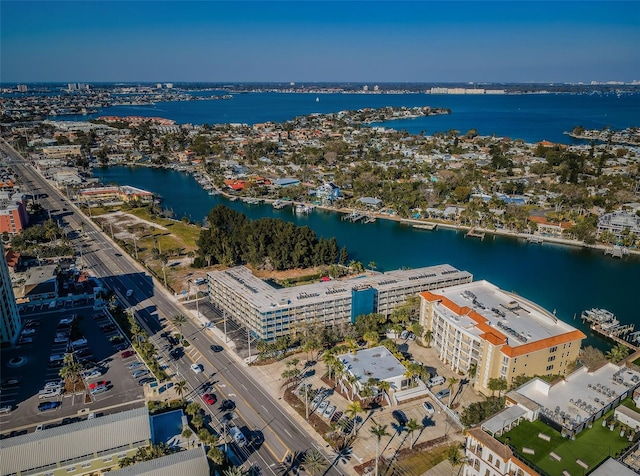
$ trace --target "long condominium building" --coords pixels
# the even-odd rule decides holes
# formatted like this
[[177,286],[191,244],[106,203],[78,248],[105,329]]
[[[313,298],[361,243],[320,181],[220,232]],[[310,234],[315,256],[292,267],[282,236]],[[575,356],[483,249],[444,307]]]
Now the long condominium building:
[[431,344],[439,353],[439,358],[457,372],[468,373],[471,368],[475,368],[475,388],[488,396],[491,392],[489,384],[491,379],[505,379],[508,385],[518,375],[565,375],[573,362],[577,359],[582,339],[586,337],[583,333],[534,303],[520,296],[505,291],[486,281],[478,281],[448,288],[437,292],[429,291],[421,294],[421,305],[420,322],[426,329],[431,331]]
[[14,345],[19,336],[20,328],[20,318],[12,286],[4,248],[0,245],[0,343]]
[[275,288],[255,276],[244,266],[208,273],[208,289],[211,302],[235,321],[247,327],[255,337],[268,341],[294,333],[297,326],[309,323],[322,323],[325,327],[354,322],[357,316],[373,313],[390,314],[395,307],[405,302],[408,297],[429,290],[440,289],[472,281],[472,274],[447,265],[429,267],[407,270],[399,270],[348,280],[334,280],[287,288]]

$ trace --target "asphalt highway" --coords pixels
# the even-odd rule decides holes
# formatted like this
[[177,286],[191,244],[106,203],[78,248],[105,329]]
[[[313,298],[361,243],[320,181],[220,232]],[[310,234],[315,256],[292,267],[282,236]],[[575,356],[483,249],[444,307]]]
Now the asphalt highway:
[[[214,392],[218,400],[231,399],[236,403],[234,423],[243,430],[250,444],[236,450],[240,458],[264,474],[280,474],[279,464],[287,454],[317,448],[324,454],[329,464],[334,461],[335,455],[318,446],[315,439],[305,432],[253,378],[243,362],[229,351],[215,352],[209,347],[221,344],[197,319],[189,318],[181,330],[191,345],[186,348],[183,356],[176,360],[169,358],[167,342],[160,334],[176,330],[170,320],[178,313],[190,317],[190,313],[136,262],[130,258],[106,235],[110,230],[103,231],[80,211],[12,148],[3,141],[0,147],[10,158],[10,164],[33,196],[37,196],[40,203],[66,231],[82,261],[83,266],[91,275],[100,278],[106,288],[113,290],[125,307],[129,307],[159,350],[161,355],[173,368],[180,378],[188,383],[189,391],[187,398],[198,400],[211,416],[211,425],[217,432],[222,432],[219,420],[224,413],[219,409],[219,403],[209,406],[201,400],[201,394]],[[197,374],[190,369],[193,362],[203,365],[203,372]],[[332,466],[324,474],[341,475],[339,470]],[[133,290],[132,297],[126,298],[127,290]]]

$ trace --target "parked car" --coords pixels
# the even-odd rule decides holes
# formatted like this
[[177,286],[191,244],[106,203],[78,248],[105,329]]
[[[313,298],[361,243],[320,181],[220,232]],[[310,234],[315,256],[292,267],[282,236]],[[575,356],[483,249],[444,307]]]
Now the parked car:
[[41,402],[38,406],[38,410],[41,411],[45,411],[54,409],[58,408],[61,404],[61,402],[55,401],[48,401],[46,402]]
[[169,354],[174,360],[178,360],[182,355],[183,353],[183,349],[180,347],[179,347],[171,350]]
[[132,373],[132,377],[135,379],[139,378],[145,375],[149,374],[149,370],[145,369],[141,369],[137,370]]
[[449,396],[450,395],[450,391],[448,388],[440,391],[436,394],[436,398],[441,399],[442,399]]
[[92,396],[100,394],[105,392],[109,390],[109,387],[105,386],[100,386],[90,390],[90,392]]
[[89,387],[90,390],[92,390],[99,387],[106,386],[107,386],[107,382],[105,381],[98,381],[100,382],[95,382],[90,384]]
[[226,399],[221,402],[220,409],[223,411],[229,410],[233,410],[235,407],[236,406],[234,401],[227,399]]
[[405,330],[403,331],[402,331],[400,335],[400,339],[404,340],[408,340],[407,339],[409,335],[409,332]]
[[198,374],[203,372],[203,368],[202,368],[201,364],[197,363],[193,363],[192,365],[191,363],[191,369],[194,373]]
[[9,413],[11,412],[13,408],[12,405],[7,405],[0,407],[0,414],[4,414]]
[[332,416],[336,409],[336,406],[332,405],[329,405],[324,411],[322,415],[324,417],[322,418],[328,419]]
[[33,328],[24,328],[21,333],[23,336],[32,335],[36,333],[36,330]]
[[416,337],[414,333],[412,332],[411,331],[408,335],[408,339],[412,341],[415,341]]
[[422,406],[425,411],[429,417],[433,417],[433,416],[435,412],[433,405],[429,402],[423,402]]
[[100,370],[96,369],[88,371],[84,374],[84,378],[88,380],[99,377],[103,374],[102,373]]
[[403,411],[399,410],[396,410],[392,412],[393,419],[394,418],[400,426],[404,426],[408,423],[408,419]]
[[444,376],[433,376],[427,383],[428,386],[431,387],[444,384],[446,380]]
[[116,328],[115,324],[111,323],[107,324],[105,324],[99,327],[102,332],[110,332],[115,330]]
[[202,396],[203,401],[209,405],[212,405],[216,403],[216,399],[215,395],[207,393]]
[[126,367],[131,370],[132,370],[144,365],[144,363],[139,361],[134,361],[136,362],[132,362]]
[[20,380],[16,378],[6,378],[8,379],[3,379],[0,383],[0,387],[3,388],[9,388],[18,386],[20,384]]
[[143,378],[138,381],[138,385],[142,386],[143,385],[154,382],[156,379],[152,377],[146,377],[144,378]]
[[121,358],[127,358],[135,355],[137,353],[133,350],[127,350],[121,353]]
[[324,400],[322,401],[321,401],[317,408],[317,412],[322,415],[323,413],[329,405],[329,401],[328,400]]

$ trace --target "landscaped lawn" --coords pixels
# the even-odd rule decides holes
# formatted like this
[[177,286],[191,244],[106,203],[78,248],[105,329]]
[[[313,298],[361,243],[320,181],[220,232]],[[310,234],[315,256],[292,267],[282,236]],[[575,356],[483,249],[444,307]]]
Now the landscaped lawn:
[[[553,475],[560,475],[566,469],[571,475],[581,475],[592,469],[609,456],[614,456],[631,444],[626,437],[620,437],[620,427],[615,427],[612,432],[606,427],[602,427],[602,419],[596,421],[591,429],[585,429],[573,440],[561,436],[559,432],[539,421],[531,422],[524,421],[518,426],[497,439],[503,442],[507,442],[517,449],[521,457],[527,460],[547,473]],[[548,442],[537,436],[540,432],[552,438]],[[536,454],[526,454],[522,451],[523,447],[533,449]],[[585,469],[575,461],[579,459],[587,464],[590,469]],[[550,457],[551,451],[561,457],[561,462]]]

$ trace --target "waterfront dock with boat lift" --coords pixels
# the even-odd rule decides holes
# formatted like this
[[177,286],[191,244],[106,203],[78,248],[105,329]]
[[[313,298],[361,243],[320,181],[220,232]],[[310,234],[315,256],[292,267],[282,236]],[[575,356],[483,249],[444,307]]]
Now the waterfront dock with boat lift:
[[582,312],[581,317],[582,322],[587,322],[591,324],[589,329],[604,337],[613,340],[630,348],[634,351],[640,350],[640,348],[634,344],[638,342],[639,333],[634,332],[635,324],[621,324],[612,312],[604,309],[594,308]]
[[483,231],[478,231],[474,228],[472,228],[466,233],[465,237],[474,237],[479,238],[482,240],[483,240],[485,236],[485,232]]
[[605,249],[604,254],[606,255],[610,255],[615,258],[621,258],[629,254],[629,252],[627,248],[616,245],[612,247]]

